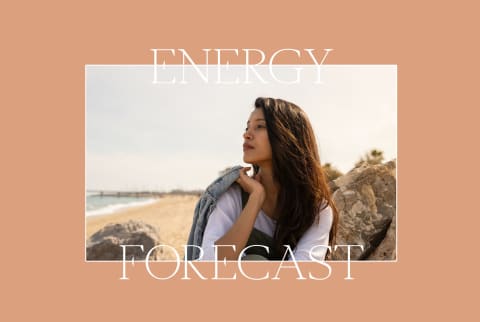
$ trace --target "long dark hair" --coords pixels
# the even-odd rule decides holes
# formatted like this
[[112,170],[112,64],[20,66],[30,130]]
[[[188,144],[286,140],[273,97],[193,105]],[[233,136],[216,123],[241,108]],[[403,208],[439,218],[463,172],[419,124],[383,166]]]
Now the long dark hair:
[[313,223],[318,223],[320,211],[330,206],[333,213],[333,222],[329,237],[329,243],[332,248],[335,243],[335,238],[338,219],[338,212],[331,197],[331,193],[327,184],[326,177],[321,166],[316,139],[310,122],[305,112],[295,104],[279,99],[258,97],[255,102],[255,108],[262,108],[266,123],[267,130],[272,151],[272,164],[274,180],[280,184],[275,211],[277,223],[274,235],[274,247],[283,252],[283,245],[289,245],[293,251],[302,236]]

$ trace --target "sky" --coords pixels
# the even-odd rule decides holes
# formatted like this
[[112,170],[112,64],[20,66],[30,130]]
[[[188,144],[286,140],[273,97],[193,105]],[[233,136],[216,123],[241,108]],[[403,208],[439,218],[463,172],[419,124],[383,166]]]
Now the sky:
[[156,68],[152,65],[87,65],[85,69],[86,83],[85,166],[86,190],[122,190],[135,191],[144,190],[167,191],[174,189],[205,189],[218,175],[221,170],[234,165],[244,165],[242,158],[243,131],[255,100],[258,96],[280,98],[295,103],[306,112],[314,128],[322,163],[330,163],[343,172],[348,172],[362,156],[373,148],[383,150],[386,161],[397,157],[397,65],[323,65],[319,68],[313,65],[262,65],[248,71],[244,65],[216,66],[197,65],[198,71],[191,66],[171,65]]

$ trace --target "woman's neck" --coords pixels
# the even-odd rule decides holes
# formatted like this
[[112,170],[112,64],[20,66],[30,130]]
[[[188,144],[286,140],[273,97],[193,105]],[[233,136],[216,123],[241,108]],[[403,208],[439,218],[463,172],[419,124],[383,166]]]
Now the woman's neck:
[[[270,211],[270,212],[274,209],[276,205],[279,188],[278,183],[274,180],[272,168],[268,167],[260,167],[259,173],[260,175],[260,181],[264,187],[266,196],[264,204]],[[273,215],[271,212],[269,215]]]

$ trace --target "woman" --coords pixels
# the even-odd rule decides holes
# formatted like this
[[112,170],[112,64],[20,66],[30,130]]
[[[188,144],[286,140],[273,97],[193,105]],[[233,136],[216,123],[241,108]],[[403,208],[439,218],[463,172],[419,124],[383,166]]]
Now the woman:
[[[315,136],[309,120],[303,110],[294,104],[280,99],[266,98],[256,98],[255,107],[248,120],[244,135],[243,161],[253,165],[254,174],[251,178],[246,174],[250,167],[243,168],[237,181],[219,199],[208,220],[203,237],[202,246],[205,260],[215,260],[214,245],[235,245],[233,246],[217,246],[218,260],[237,260],[243,249],[248,247],[248,251],[243,259],[272,260],[292,259],[286,245],[292,250],[295,260],[311,260],[310,256],[321,261],[326,257],[328,243],[333,246],[338,216],[320,162]],[[268,247],[251,247],[251,245],[264,245]]]

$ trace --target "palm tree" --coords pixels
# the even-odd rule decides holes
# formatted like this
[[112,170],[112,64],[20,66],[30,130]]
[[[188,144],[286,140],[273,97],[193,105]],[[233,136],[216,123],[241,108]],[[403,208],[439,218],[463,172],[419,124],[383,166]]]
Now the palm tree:
[[343,175],[343,173],[341,172],[330,163],[325,163],[322,167],[328,179],[328,180],[332,181],[339,177]]
[[373,165],[377,164],[381,164],[384,160],[383,151],[376,149],[372,149],[372,150],[364,155],[355,165],[355,167],[358,167],[365,163]]

